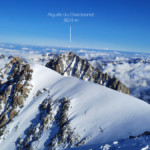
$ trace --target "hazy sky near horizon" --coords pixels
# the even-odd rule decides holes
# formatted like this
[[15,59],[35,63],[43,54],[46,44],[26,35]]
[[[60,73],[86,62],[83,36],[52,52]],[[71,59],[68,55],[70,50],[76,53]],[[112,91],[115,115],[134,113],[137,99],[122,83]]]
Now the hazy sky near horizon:
[[[150,0],[0,0],[0,42],[16,43],[25,44],[41,45],[58,46],[68,46],[77,47],[106,49],[117,50],[140,51],[145,51],[150,52]],[[66,13],[94,13],[94,17],[76,17],[73,19],[78,19],[78,22],[64,22],[63,17],[50,18],[47,13],[58,13],[58,12],[63,14]],[[70,25],[72,30],[71,29],[72,41],[70,45]]]

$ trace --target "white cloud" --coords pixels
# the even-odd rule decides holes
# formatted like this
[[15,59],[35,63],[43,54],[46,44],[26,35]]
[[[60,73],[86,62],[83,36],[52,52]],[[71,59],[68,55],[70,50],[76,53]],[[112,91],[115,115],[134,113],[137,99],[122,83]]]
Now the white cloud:
[[23,50],[29,50],[29,48],[25,47],[20,48]]

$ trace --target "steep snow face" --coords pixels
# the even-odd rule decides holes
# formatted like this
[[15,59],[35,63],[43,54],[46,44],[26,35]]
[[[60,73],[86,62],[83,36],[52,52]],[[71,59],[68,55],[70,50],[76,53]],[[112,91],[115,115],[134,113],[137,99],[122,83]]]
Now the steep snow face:
[[[87,130],[92,132],[96,130],[95,126],[98,126],[96,133],[101,131],[100,128],[102,128],[106,131],[101,135],[103,137],[99,142],[104,140],[105,133],[108,141],[109,133],[113,135],[111,138],[119,137],[119,138],[134,134],[134,135],[139,134],[143,131],[148,130],[149,128],[146,123],[150,123],[149,118],[146,114],[150,112],[150,106],[143,102],[137,99],[127,95],[112,90],[99,85],[93,84],[89,82],[85,82],[72,77],[64,77],[60,76],[55,72],[51,70],[49,72],[46,68],[42,67],[44,69],[50,74],[48,76],[45,72],[42,76],[42,72],[38,74],[39,78],[47,80],[47,87],[49,86],[51,90],[55,97],[67,97],[71,99],[72,108],[70,111],[70,116],[73,124],[72,125],[76,127],[77,132]],[[118,135],[115,134],[118,129],[122,131],[125,130],[125,132],[122,132]],[[131,131],[126,132],[126,128],[131,130]],[[139,129],[135,128],[135,130],[131,129],[138,126]],[[142,127],[146,127],[145,129]]]
[[[56,104],[60,102],[59,99],[65,97],[70,100],[70,104],[69,108],[67,112],[68,119],[71,130],[81,139],[78,145],[83,144],[80,148],[83,149],[88,148],[100,147],[100,145],[104,143],[108,143],[116,140],[125,139],[131,136],[136,136],[146,131],[150,131],[150,106],[146,103],[140,100],[119,92],[110,89],[100,85],[89,82],[84,81],[73,77],[65,77],[50,69],[39,65],[32,65],[33,75],[31,83],[33,87],[29,97],[26,101],[22,109],[19,114],[6,128],[4,136],[1,137],[1,143],[0,145],[2,150],[9,149],[16,149],[16,143],[18,138],[22,139],[28,135],[25,135],[27,129],[31,126],[36,126],[36,132],[38,132],[40,124],[35,125],[38,119],[39,112],[39,107],[40,105],[50,94],[53,99],[52,104],[53,115],[57,113],[61,107],[59,105],[55,107]],[[32,144],[34,149],[44,149],[46,141],[50,141],[50,138],[53,134],[53,138],[58,130],[56,121],[47,127],[39,137],[38,141],[35,140]],[[67,144],[62,148],[60,145],[56,144],[54,146],[59,149],[68,149]],[[44,90],[42,94],[36,97],[35,96],[38,90]],[[55,116],[58,117],[59,113]],[[73,145],[76,147],[77,145]],[[45,87],[46,91],[44,89]]]

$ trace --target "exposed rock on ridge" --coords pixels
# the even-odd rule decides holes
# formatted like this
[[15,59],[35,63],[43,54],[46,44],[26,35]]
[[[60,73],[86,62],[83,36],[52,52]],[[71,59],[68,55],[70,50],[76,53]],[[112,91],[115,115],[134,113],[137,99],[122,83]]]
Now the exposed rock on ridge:
[[[45,144],[45,149],[49,149],[54,150],[58,147],[62,148],[61,149],[73,147],[77,147],[84,144],[89,139],[87,138],[82,138],[74,132],[70,125],[70,121],[67,113],[68,113],[70,106],[70,100],[65,97],[60,98],[58,99],[54,99],[49,95],[48,97],[43,100],[42,104],[40,104],[39,109],[39,114],[31,121],[31,125],[26,129],[25,134],[24,136],[18,138],[16,142],[16,146],[18,150],[27,149],[34,149],[35,147],[35,143],[39,141],[39,140],[42,136],[44,134],[48,131],[49,133],[49,137],[44,144]],[[49,93],[51,92],[49,91],[45,91]]]
[[23,60],[18,57],[11,59],[10,63],[6,64],[4,68],[0,69],[0,129],[1,133],[3,131],[3,127],[17,115],[21,107],[23,107],[23,104],[31,90],[32,86],[29,82],[31,80],[33,71],[34,70],[30,69],[30,65],[25,63]]
[[84,59],[81,58],[75,54],[71,52],[67,53],[58,55],[55,59],[50,60],[50,62],[46,64],[46,67],[48,67],[56,71],[62,75],[67,76],[73,76],[86,81],[90,81],[108,87],[126,94],[129,94],[129,89],[116,78],[114,76],[113,78],[106,73],[100,72],[102,71],[98,68],[94,68],[89,62]]

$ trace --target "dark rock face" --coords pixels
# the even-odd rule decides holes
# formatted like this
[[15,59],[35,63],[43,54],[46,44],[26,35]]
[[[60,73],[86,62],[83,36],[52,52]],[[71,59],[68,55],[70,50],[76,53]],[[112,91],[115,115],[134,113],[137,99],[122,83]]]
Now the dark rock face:
[[33,71],[30,67],[30,65],[25,63],[23,60],[18,57],[11,59],[10,63],[6,64],[5,67],[0,69],[0,129],[1,131],[4,126],[12,120],[13,116],[14,118],[18,113],[20,108],[24,106],[23,105],[24,102],[28,96],[32,87],[32,85],[28,82],[31,80]]
[[67,76],[73,76],[86,81],[90,81],[98,84],[103,85],[112,89],[119,91],[123,92],[121,93],[129,94],[129,89],[118,80],[114,77],[113,78],[111,77],[106,73],[101,72],[101,70],[97,68],[94,68],[89,62],[84,59],[81,58],[75,54],[71,52],[67,53],[58,55],[55,59],[50,60],[50,62],[46,64],[46,67],[50,68],[56,71],[62,75]]
[[34,142],[38,141],[47,130],[51,133],[45,144],[46,149],[50,149],[53,150],[57,149],[58,145],[62,150],[62,146],[68,149],[72,147],[77,147],[86,143],[89,139],[89,138],[90,137],[82,138],[77,134],[75,133],[73,128],[71,128],[70,121],[68,114],[68,112],[70,108],[70,99],[64,97],[56,99],[54,99],[50,94],[47,98],[43,99],[43,101],[41,105],[40,103],[39,109],[39,113],[32,121],[31,119],[31,124],[25,131],[25,135],[22,137],[18,137],[18,138],[15,143],[18,150],[27,149],[34,149],[33,144]]

